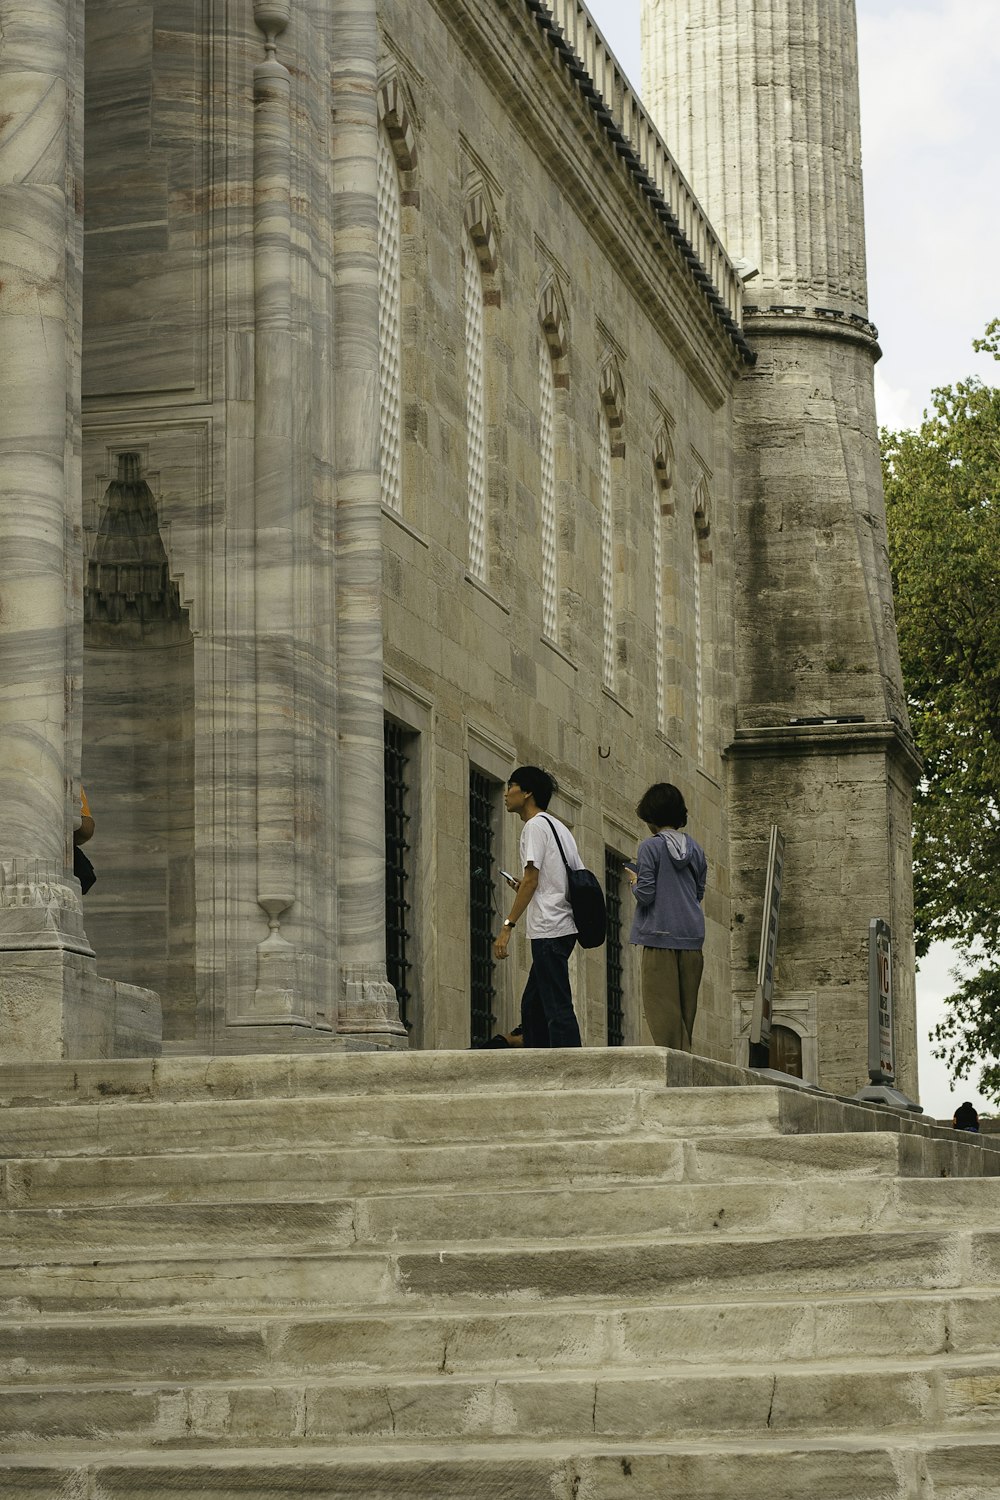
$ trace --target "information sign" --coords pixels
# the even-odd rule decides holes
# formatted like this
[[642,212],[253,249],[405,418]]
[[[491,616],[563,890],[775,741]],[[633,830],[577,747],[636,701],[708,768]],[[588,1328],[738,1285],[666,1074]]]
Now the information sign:
[[750,1034],[751,1066],[767,1066],[771,1028],[774,981],[784,861],[784,839],[777,825],[772,825],[770,832],[756,989]]

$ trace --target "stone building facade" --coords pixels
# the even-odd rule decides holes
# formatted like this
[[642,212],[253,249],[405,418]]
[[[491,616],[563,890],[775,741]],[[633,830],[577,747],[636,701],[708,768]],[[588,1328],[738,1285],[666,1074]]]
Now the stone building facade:
[[[708,850],[706,969],[695,1046],[710,1056],[742,1061],[756,964],[765,856],[772,821],[787,839],[776,1017],[799,1040],[804,1069],[826,1086],[852,1090],[865,1079],[866,954],[870,916],[886,916],[896,936],[897,1042],[903,1088],[915,1089],[908,792],[914,773],[894,646],[872,397],[875,334],[867,318],[852,48],[811,32],[794,0],[787,24],[806,28],[792,54],[808,75],[772,78],[770,123],[756,120],[743,97],[718,99],[758,36],[757,5],[704,0],[699,17],[674,34],[667,0],[647,0],[646,92],[661,138],[577,0],[264,0],[210,14],[194,0],[88,3],[85,58],[77,7],[33,0],[0,35],[0,995],[8,1056],[460,1046],[515,1021],[523,952],[495,969],[488,940],[504,907],[499,868],[514,868],[519,827],[502,821],[501,786],[515,764],[536,760],[553,770],[561,787],[555,810],[573,826],[585,859],[608,878],[618,942],[574,959],[583,1039],[588,1045],[644,1040],[620,865],[642,833],[633,815],[642,788],[666,778],[685,790],[693,830]],[[67,872],[81,779],[99,831],[92,846],[100,877],[84,908]],[[788,99],[818,97],[766,169],[752,155]],[[853,43],[853,5],[837,0],[836,33]]]

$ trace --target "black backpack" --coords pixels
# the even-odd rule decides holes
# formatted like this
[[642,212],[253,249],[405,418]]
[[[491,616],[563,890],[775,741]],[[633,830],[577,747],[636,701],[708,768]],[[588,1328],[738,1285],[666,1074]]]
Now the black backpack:
[[607,911],[604,893],[595,875],[587,868],[573,869],[569,867],[558,833],[550,818],[544,817],[553,833],[567,873],[568,887],[568,897],[577,931],[577,939],[581,947],[585,949],[598,947],[605,942],[607,929]]

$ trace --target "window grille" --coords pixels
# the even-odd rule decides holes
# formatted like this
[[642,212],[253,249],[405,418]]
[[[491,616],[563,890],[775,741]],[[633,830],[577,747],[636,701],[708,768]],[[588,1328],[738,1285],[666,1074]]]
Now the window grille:
[[464,309],[466,344],[467,416],[467,471],[469,547],[469,571],[476,578],[486,581],[486,445],[483,292],[481,271],[475,246],[466,231],[464,250]]
[[612,463],[611,440],[607,413],[602,408],[599,424],[599,452],[601,515],[601,567],[603,618],[603,680],[606,687],[613,690],[615,683],[614,601],[613,592],[613,530]]
[[558,620],[557,613],[557,522],[556,518],[554,417],[555,413],[555,383],[552,357],[547,341],[542,336],[539,349],[540,399],[541,522],[542,604],[542,632],[550,641],[557,641]]
[[408,811],[410,792],[408,777],[410,757],[406,750],[414,737],[396,724],[386,719],[384,726],[385,873],[386,975],[395,988],[401,1019],[408,1029],[412,1028],[412,996],[409,985],[411,936],[409,923],[411,904],[408,899],[410,846],[407,836],[410,819]]
[[378,191],[378,264],[381,498],[385,505],[398,512],[402,509],[401,457],[402,453],[401,302],[400,246],[401,240],[401,200],[396,162],[384,129],[378,131],[377,187]]
[[495,873],[494,844],[494,810],[499,783],[471,768],[469,788],[470,823],[470,959],[471,1044],[487,1042],[492,1035],[495,1022],[494,1005],[495,998],[493,956],[492,952],[494,920],[493,900]]
[[624,873],[624,859],[616,851],[605,848],[605,887],[608,919],[606,945],[607,1038],[609,1046],[624,1046],[624,958],[622,892]]

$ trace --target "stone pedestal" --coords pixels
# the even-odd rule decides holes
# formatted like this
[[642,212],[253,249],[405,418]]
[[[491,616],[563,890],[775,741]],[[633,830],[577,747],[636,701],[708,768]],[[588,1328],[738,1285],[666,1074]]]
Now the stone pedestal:
[[99,977],[93,957],[54,946],[47,949],[0,949],[0,1056],[7,1062],[159,1056],[161,1023],[159,998],[153,992]]

